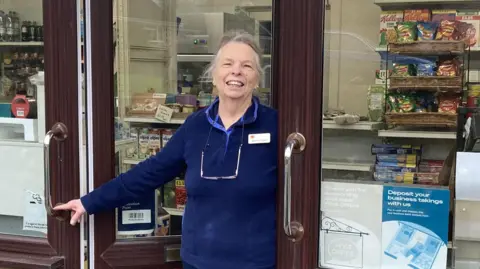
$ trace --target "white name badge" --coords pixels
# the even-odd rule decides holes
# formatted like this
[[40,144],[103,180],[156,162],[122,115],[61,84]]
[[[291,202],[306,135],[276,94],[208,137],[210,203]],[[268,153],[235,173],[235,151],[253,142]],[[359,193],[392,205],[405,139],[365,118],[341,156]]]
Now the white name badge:
[[249,134],[248,139],[248,144],[267,144],[271,142],[271,134],[269,133],[263,133],[259,134]]

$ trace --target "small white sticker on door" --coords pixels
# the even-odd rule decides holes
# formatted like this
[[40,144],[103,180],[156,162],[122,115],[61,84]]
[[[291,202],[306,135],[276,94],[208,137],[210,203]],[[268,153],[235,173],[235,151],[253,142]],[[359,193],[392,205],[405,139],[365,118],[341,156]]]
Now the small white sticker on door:
[[45,201],[43,196],[28,190],[26,190],[25,193],[24,207],[23,226],[23,230],[34,231],[43,233],[47,234],[47,216],[45,206]]
[[129,224],[151,223],[151,210],[125,210],[127,211],[122,211],[122,224],[128,225]]

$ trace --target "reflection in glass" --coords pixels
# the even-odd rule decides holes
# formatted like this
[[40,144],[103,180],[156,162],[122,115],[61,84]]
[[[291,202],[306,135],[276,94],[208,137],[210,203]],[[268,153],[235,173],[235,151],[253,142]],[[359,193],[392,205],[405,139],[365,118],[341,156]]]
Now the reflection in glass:
[[43,198],[44,185],[43,170],[43,138],[45,134],[45,107],[44,70],[42,0],[6,0],[0,2],[0,58],[2,63],[0,73],[0,153],[0,218],[0,233],[42,237],[46,237],[47,229],[47,220]]
[[[263,104],[270,105],[270,93],[271,9],[271,0],[268,5],[256,6],[242,6],[241,0],[221,5],[206,5],[204,1],[142,0],[119,0],[114,2],[115,61],[114,65],[115,93],[115,133],[118,165],[117,173],[125,172],[134,165],[160,151],[168,142],[176,130],[191,113],[209,106],[216,97],[214,89],[210,81],[206,81],[202,76],[203,71],[213,59],[219,41],[224,32],[233,29],[242,29],[248,31],[257,38],[263,51],[262,68],[265,73],[264,78],[256,92]],[[182,174],[141,200],[117,209],[117,238],[130,238],[152,236],[181,235],[181,227],[183,211],[187,200],[184,178]]]

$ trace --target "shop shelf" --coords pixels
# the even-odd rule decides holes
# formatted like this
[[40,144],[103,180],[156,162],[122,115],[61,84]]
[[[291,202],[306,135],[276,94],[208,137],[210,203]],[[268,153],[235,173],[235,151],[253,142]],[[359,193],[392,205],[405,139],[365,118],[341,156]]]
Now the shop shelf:
[[373,162],[371,163],[359,162],[350,162],[330,161],[322,161],[322,169],[327,170],[335,170],[352,171],[367,172],[371,172],[373,164]]
[[0,47],[13,47],[30,46],[42,46],[45,44],[42,42],[0,42]]
[[410,91],[419,90],[425,90],[437,92],[462,92],[462,77],[458,76],[452,77],[439,76],[423,77],[418,77],[414,76],[408,77],[390,76],[390,82],[389,89],[406,90]]
[[427,112],[415,112],[411,113],[386,113],[385,117],[387,125],[402,126],[411,126],[434,127],[456,127],[457,121],[457,115],[449,113]]
[[332,120],[323,120],[323,129],[334,129],[334,130],[338,129],[343,130],[360,130],[367,131],[376,130],[380,129],[383,125],[383,123],[379,122],[364,122],[362,121],[355,124],[345,125],[341,125],[337,124]]
[[123,139],[121,140],[116,140],[115,143],[115,151],[117,152],[122,150],[130,145],[135,142],[135,139]]
[[449,4],[464,5],[479,4],[477,0],[374,0],[374,3],[379,6],[400,5],[412,5],[419,4],[419,5],[423,4],[423,7],[425,4],[432,5],[442,5]]
[[125,164],[135,165],[141,162],[142,161],[144,160],[138,159],[124,159],[123,162]]
[[125,122],[136,123],[152,123],[165,124],[169,124],[176,125],[183,124],[185,120],[183,119],[173,119],[169,122],[163,122],[155,118],[139,117],[127,117],[123,119]]
[[37,130],[38,126],[38,120],[36,119],[13,118],[6,118],[0,117],[0,130],[1,130],[6,126],[21,126],[23,127],[24,139],[26,141],[38,141],[38,134]]
[[456,133],[453,131],[443,131],[421,130],[410,130],[402,128],[394,128],[396,129],[384,130],[378,130],[378,137],[403,138],[411,138],[432,139],[456,139]]
[[[385,46],[378,46],[380,47],[376,47],[375,50],[377,52],[387,52],[387,47]],[[472,53],[476,53],[480,52],[480,47],[473,47],[469,49],[467,47],[467,52],[468,50]]]
[[170,215],[177,216],[183,216],[184,210],[182,209],[172,208],[168,208],[164,207],[163,209],[169,213]]
[[465,53],[466,49],[466,44],[462,41],[444,41],[442,40],[438,41],[419,41],[404,43],[390,43],[388,48],[388,52],[392,53],[410,55],[457,55]]

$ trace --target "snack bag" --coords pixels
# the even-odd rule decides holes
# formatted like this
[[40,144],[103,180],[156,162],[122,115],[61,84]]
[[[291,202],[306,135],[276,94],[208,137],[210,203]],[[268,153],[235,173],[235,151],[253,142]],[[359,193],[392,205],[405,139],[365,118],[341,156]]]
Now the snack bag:
[[375,122],[380,122],[384,119],[383,118],[385,103],[385,92],[386,90],[384,85],[373,85],[369,87],[368,92],[367,100],[368,104],[368,116],[370,121]]
[[433,22],[419,22],[417,25],[417,30],[418,30],[417,34],[418,36],[418,40],[433,40],[435,37],[435,35],[437,27],[437,23]]
[[397,94],[395,93],[389,93],[387,96],[387,112],[391,112],[398,113],[399,111],[399,109],[397,101]]
[[414,112],[416,107],[415,101],[413,97],[407,94],[400,94],[397,98],[399,112],[404,113]]
[[460,102],[459,97],[447,95],[442,95],[438,97],[438,112],[445,113],[455,114]]
[[458,76],[459,70],[459,64],[458,60],[454,59],[452,60],[441,60],[439,63],[437,71],[437,76],[442,76],[453,77]]
[[406,43],[410,42],[414,42],[416,39],[416,22],[399,22],[397,25],[396,29],[397,35],[397,42]]
[[435,76],[435,66],[432,62],[432,64],[421,63],[423,64],[417,64],[417,68],[416,72],[417,76]]
[[407,77],[416,75],[415,74],[415,69],[413,65],[409,64],[402,64],[394,63],[393,66],[393,72],[394,76]]
[[447,20],[443,20],[441,21],[436,34],[436,40],[454,40],[455,36],[454,35],[457,21]]

